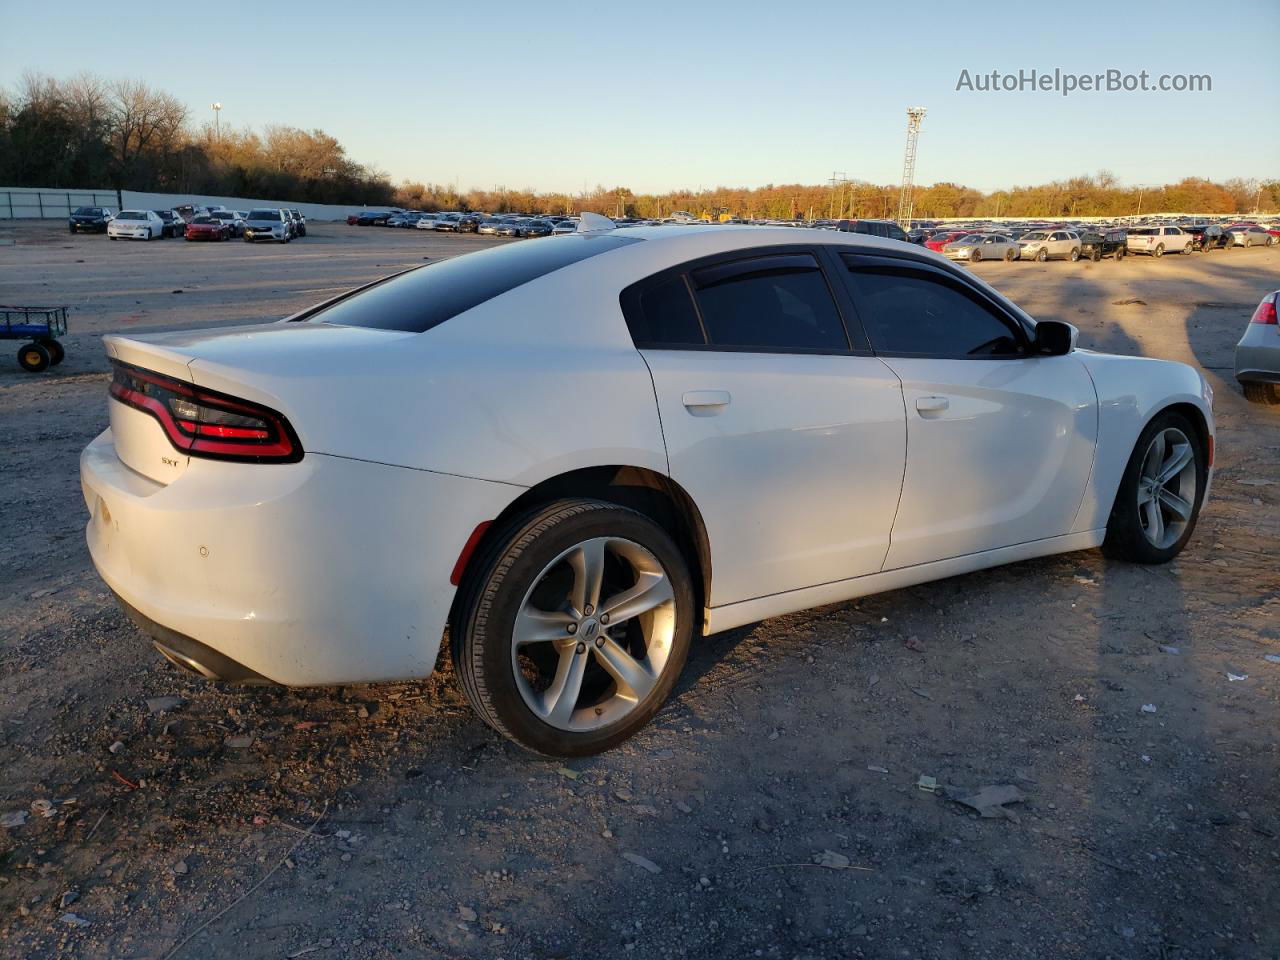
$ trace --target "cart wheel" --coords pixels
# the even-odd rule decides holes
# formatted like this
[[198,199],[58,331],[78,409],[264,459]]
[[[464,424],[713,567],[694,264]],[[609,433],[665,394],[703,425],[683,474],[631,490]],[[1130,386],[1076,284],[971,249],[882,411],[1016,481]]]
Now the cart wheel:
[[65,350],[59,341],[51,339],[39,342],[46,350],[49,354],[50,358],[50,365],[57,365],[62,362],[65,356]]
[[40,343],[30,343],[22,346],[18,353],[19,364],[26,370],[30,372],[41,372],[49,367],[51,360],[49,351]]

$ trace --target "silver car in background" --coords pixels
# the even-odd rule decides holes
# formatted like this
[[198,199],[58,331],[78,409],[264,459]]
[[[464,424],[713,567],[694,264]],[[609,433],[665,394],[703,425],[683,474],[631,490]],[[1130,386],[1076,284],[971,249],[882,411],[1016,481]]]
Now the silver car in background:
[[985,233],[972,233],[943,245],[942,252],[948,259],[975,262],[1001,259],[1007,261],[1019,259],[1021,252],[1020,244],[1009,237],[1001,234]]
[[1269,294],[1260,302],[1236,348],[1235,359],[1235,374],[1247,400],[1270,405],[1280,405],[1280,324],[1276,310],[1280,304],[1280,290]]
[[1226,228],[1226,232],[1230,235],[1233,245],[1242,247],[1263,246],[1269,246],[1275,244],[1275,238],[1264,228],[1255,224],[1249,225],[1234,225]]
[[1066,259],[1074,262],[1080,259],[1082,242],[1078,233],[1065,230],[1033,231],[1023,235],[1019,240],[1021,259],[1043,262],[1049,259]]

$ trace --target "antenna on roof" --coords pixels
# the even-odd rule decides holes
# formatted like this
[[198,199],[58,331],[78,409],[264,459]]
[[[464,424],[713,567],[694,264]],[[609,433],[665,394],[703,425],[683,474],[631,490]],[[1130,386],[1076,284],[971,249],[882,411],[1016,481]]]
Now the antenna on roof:
[[576,232],[581,233],[611,231],[616,229],[614,222],[607,217],[595,213],[583,212],[580,217]]

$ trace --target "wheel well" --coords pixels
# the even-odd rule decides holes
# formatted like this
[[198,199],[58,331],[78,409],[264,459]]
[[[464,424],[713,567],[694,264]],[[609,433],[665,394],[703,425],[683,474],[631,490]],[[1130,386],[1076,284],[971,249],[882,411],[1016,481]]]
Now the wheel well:
[[1178,403],[1162,409],[1160,413],[1171,411],[1181,414],[1189,420],[1196,432],[1202,450],[1208,454],[1209,463],[1205,466],[1212,466],[1212,452],[1210,448],[1210,435],[1206,419],[1202,411],[1195,405],[1191,403]]
[[709,542],[700,512],[687,492],[671,478],[651,470],[632,466],[611,465],[579,469],[549,478],[523,492],[494,519],[467,558],[461,573],[460,583],[473,574],[477,557],[483,556],[508,529],[515,518],[549,502],[572,498],[591,498],[627,507],[643,514],[663,528],[673,539],[689,563],[696,593],[695,601],[703,611],[703,624],[711,586],[712,569]]

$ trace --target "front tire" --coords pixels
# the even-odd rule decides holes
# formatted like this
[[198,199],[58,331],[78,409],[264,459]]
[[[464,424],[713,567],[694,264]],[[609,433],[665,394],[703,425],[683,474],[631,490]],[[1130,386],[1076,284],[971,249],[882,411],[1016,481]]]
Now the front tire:
[[1165,250],[1164,246],[1161,244],[1154,249],[1152,254],[1154,258],[1161,258],[1164,254]]
[[452,654],[464,694],[479,716],[497,731],[531,752],[560,757],[592,755],[614,747],[643,728],[667,699],[683,667],[692,637],[694,593],[686,559],[666,531],[642,513],[597,500],[577,499],[554,502],[518,519],[491,539],[483,554],[475,557],[451,624]]
[[1042,263],[1047,261],[1048,257],[1047,250],[1042,247],[1036,254],[1035,260]]
[[982,258],[982,254],[980,250],[974,248],[970,255],[970,259],[971,263],[981,262]]
[[1168,562],[1180,553],[1193,533],[1201,507],[1207,479],[1206,453],[1195,429],[1186,417],[1174,411],[1165,411],[1155,417],[1141,433],[1122,478],[1108,523],[1103,549],[1109,556],[1144,564],[1158,564]]

